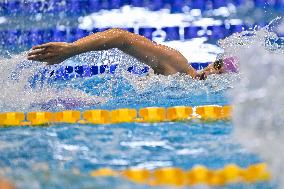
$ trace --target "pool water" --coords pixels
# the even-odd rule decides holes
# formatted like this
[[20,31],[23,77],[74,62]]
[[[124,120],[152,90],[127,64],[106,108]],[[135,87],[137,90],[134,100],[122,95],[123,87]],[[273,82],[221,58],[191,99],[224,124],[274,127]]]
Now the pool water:
[[[5,174],[12,178],[16,183],[23,184],[24,188],[29,188],[30,183],[46,188],[51,184],[61,182],[59,189],[68,187],[75,188],[80,186],[78,183],[71,187],[69,182],[75,177],[77,179],[82,178],[84,182],[96,184],[101,184],[96,179],[92,180],[87,174],[91,171],[99,168],[108,167],[117,170],[123,170],[129,168],[140,168],[153,169],[163,167],[179,167],[186,170],[191,168],[197,164],[203,165],[213,169],[221,168],[228,163],[235,163],[242,167],[246,167],[252,164],[261,162],[258,156],[247,151],[231,138],[232,126],[231,122],[219,122],[215,123],[160,123],[152,124],[144,123],[139,124],[135,123],[97,126],[91,125],[62,125],[46,127],[38,127],[6,128],[1,130],[1,167]],[[113,185],[112,181],[105,181],[104,185]],[[58,175],[63,174],[58,182]]]
[[[148,188],[148,186],[140,186],[125,180],[117,178],[93,178],[88,174],[93,170],[106,167],[116,170],[124,170],[130,168],[145,168],[151,170],[163,167],[177,167],[188,170],[197,165],[203,165],[211,169],[217,169],[222,168],[226,165],[232,163],[244,168],[252,164],[262,162],[259,156],[243,148],[232,136],[233,124],[229,120],[210,123],[190,122],[142,123],[133,123],[102,125],[59,124],[46,127],[17,127],[1,128],[0,136],[1,142],[0,174],[11,179],[19,188],[86,188],[95,186],[102,188],[111,186],[118,188]],[[231,103],[227,96],[227,90],[234,86],[235,81],[239,80],[239,74],[228,74],[220,76],[211,76],[205,81],[194,81],[187,76],[182,75],[166,76],[138,76],[122,71],[122,73],[112,75],[108,74],[98,75],[91,78],[53,81],[28,90],[30,95],[47,89],[43,86],[55,87],[61,90],[68,87],[74,90],[79,90],[96,97],[104,97],[106,101],[87,104],[80,102],[67,105],[61,101],[47,102],[40,97],[36,103],[26,101],[25,107],[19,104],[5,108],[16,108],[20,109],[24,107],[30,110],[58,111],[66,109],[77,109],[81,110],[92,109],[115,109],[124,107],[137,109],[151,106],[166,107],[182,105],[193,106],[213,104],[220,105],[226,105]],[[253,188],[264,187],[275,187],[270,182],[248,186]],[[246,185],[232,185],[231,188],[246,187]]]

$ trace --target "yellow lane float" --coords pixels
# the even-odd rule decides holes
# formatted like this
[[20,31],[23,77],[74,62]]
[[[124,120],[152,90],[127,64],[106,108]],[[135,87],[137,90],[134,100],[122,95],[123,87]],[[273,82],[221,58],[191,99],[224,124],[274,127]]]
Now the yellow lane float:
[[36,125],[43,125],[48,124],[54,122],[54,114],[51,112],[30,112],[28,113],[27,114],[27,120],[28,120],[27,124]]
[[139,169],[129,169],[120,171],[116,171],[108,168],[104,168],[92,171],[90,175],[94,177],[121,177],[138,184],[144,184],[154,186],[193,186],[203,184],[201,185],[216,186],[223,186],[228,184],[237,183],[249,183],[266,182],[270,180],[271,176],[268,171],[265,163],[261,163],[252,165],[246,168],[242,168],[234,164],[227,164],[224,168],[215,170],[211,170],[203,166],[198,165],[187,171],[179,168],[171,167],[161,168],[153,170]]
[[88,110],[83,112],[83,119],[85,119],[88,123],[93,124],[106,124],[110,123],[110,112],[106,110]]
[[146,182],[150,179],[151,176],[149,171],[145,169],[126,169],[128,170],[121,171],[120,175],[123,177],[124,177],[133,182],[142,184]]
[[121,109],[113,110],[111,112],[111,123],[121,123],[134,122],[135,118],[136,120],[137,115],[137,111],[135,109],[131,109],[123,108],[125,109]]
[[211,121],[216,120],[220,118],[222,114],[222,107],[220,106],[198,106],[200,107],[196,107],[196,114],[198,114],[199,115],[201,120],[207,120]]
[[81,116],[81,112],[80,111],[68,110],[69,111],[56,112],[55,115],[55,122],[64,123],[76,123],[80,120]]
[[146,108],[142,108],[139,110],[139,114],[143,121],[144,122],[162,122],[166,120],[166,110],[165,108],[157,107],[148,107]]
[[82,124],[110,124],[123,123],[144,122],[151,123],[156,122],[179,121],[185,121],[194,120],[207,121],[230,120],[232,116],[231,117],[232,107],[230,106],[215,106],[212,105],[208,106],[200,106],[196,107],[182,106],[178,106],[166,108],[160,107],[148,107],[139,109],[139,118],[137,115],[137,109],[129,109],[127,108],[111,110],[112,111],[98,109],[92,110],[87,110],[82,112],[75,110],[69,110],[58,112],[30,112],[26,113],[20,112],[14,112],[0,113],[0,126],[21,126],[25,125],[29,126],[46,125],[57,123]]
[[177,106],[175,107],[171,107],[167,109],[167,119],[170,121],[181,121],[190,119],[193,113],[193,109],[192,107],[182,106]]
[[17,126],[21,125],[21,124],[25,119],[25,114],[22,112],[9,112],[5,113],[0,113],[0,125],[5,126]]

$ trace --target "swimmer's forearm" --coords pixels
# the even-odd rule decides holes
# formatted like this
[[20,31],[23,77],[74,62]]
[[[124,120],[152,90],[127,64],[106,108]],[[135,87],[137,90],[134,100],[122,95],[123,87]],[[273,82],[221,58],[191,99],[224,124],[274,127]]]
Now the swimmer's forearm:
[[99,32],[80,39],[72,43],[58,42],[52,42],[40,45],[34,46],[31,52],[28,53],[28,59],[31,60],[45,62],[50,65],[53,64],[57,64],[73,56],[90,51],[94,51],[107,50],[113,48],[118,48],[122,50],[125,45],[125,37],[131,33],[120,29],[110,29],[103,32]]
[[96,33],[80,39],[76,41],[71,44],[72,48],[72,55],[75,55],[91,51],[96,51],[107,50],[113,48],[117,48],[121,49],[125,44],[125,35],[126,31],[118,29],[112,29],[105,31]]

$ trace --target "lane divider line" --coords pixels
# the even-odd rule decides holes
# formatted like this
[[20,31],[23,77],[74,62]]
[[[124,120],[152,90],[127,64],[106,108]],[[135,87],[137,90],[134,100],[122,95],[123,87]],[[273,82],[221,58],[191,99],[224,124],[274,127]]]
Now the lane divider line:
[[88,110],[81,112],[77,110],[69,110],[58,112],[30,112],[26,113],[22,112],[6,112],[0,113],[0,126],[46,126],[52,124],[58,124],[63,123],[76,124],[74,123],[83,124],[115,124],[122,123],[143,122],[147,123],[162,122],[187,121],[194,121],[194,120],[207,122],[225,120],[230,120],[231,118],[232,106],[224,106],[209,105],[205,106],[199,106],[195,107],[185,106],[177,106],[165,108],[163,107],[149,107],[138,109],[140,110],[126,108],[111,110],[104,110],[100,109]]
[[91,172],[90,175],[94,177],[120,177],[138,184],[144,184],[154,186],[192,186],[201,184],[205,185],[214,186],[223,186],[228,184],[241,183],[250,184],[260,182],[266,182],[271,179],[271,175],[267,169],[267,165],[264,163],[260,163],[251,165],[246,168],[242,168],[234,164],[227,164],[224,168],[215,170],[211,170],[203,166],[198,165],[187,171],[180,168],[173,167],[159,168],[154,170],[140,169],[130,169],[122,170],[118,171],[107,168],[102,168]]

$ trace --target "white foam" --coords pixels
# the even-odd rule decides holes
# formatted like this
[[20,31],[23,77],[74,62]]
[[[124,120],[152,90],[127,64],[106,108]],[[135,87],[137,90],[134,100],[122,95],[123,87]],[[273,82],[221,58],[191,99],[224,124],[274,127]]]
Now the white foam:
[[10,58],[4,58],[0,59],[0,85],[1,89],[0,98],[0,103],[1,111],[27,111],[38,110],[54,109],[52,110],[60,109],[64,109],[70,107],[76,108],[76,104],[87,105],[101,103],[105,102],[106,99],[102,97],[97,97],[89,95],[80,90],[69,87],[61,88],[59,89],[55,86],[48,85],[47,82],[41,83],[41,87],[32,88],[29,84],[30,77],[32,76],[44,67],[43,64],[26,60],[26,53],[23,53],[19,55],[14,55]]
[[0,24],[3,24],[7,22],[7,18],[6,18],[2,16],[1,18],[0,16]]
[[284,184],[284,177],[282,173],[284,166],[283,162],[284,156],[283,146],[284,142],[284,120],[283,116],[284,108],[284,90],[283,86],[284,78],[284,49],[280,42],[276,43],[277,40],[281,40],[274,33],[267,31],[270,27],[268,26],[259,30],[251,32],[243,32],[240,34],[236,34],[220,42],[225,49],[227,55],[234,55],[240,57],[240,67],[242,75],[241,81],[231,92],[232,99],[235,106],[234,107],[233,121],[235,126],[234,133],[235,138],[242,144],[249,149],[257,153],[269,164],[275,179],[279,179],[282,187]]

